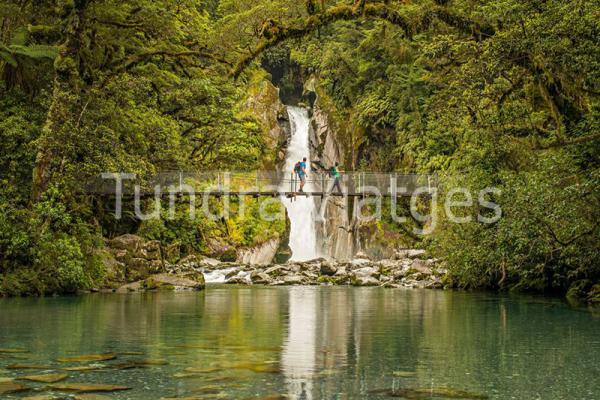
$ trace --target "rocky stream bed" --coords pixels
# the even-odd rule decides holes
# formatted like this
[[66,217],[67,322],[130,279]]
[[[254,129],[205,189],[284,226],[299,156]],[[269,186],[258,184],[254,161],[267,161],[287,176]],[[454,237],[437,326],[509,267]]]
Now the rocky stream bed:
[[215,259],[197,255],[189,255],[173,263],[168,262],[159,242],[145,241],[137,236],[127,235],[111,240],[107,259],[107,265],[110,271],[109,285],[101,290],[123,292],[142,291],[163,289],[170,290],[202,290],[206,283],[215,283],[245,285],[332,285],[377,286],[389,288],[413,288],[440,289],[444,287],[443,278],[446,272],[442,262],[428,257],[424,250],[408,249],[397,250],[393,259],[371,260],[365,253],[358,253],[353,260],[343,262],[320,258],[308,261],[289,261],[283,264],[255,265],[238,262],[225,262]]

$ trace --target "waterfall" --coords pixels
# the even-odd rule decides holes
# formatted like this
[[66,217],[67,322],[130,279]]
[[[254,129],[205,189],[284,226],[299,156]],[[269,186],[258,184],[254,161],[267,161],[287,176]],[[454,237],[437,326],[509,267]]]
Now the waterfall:
[[[318,257],[316,238],[316,226],[315,221],[317,213],[317,208],[313,197],[298,196],[293,199],[283,198],[282,200],[287,210],[291,225],[289,245],[292,251],[292,261],[305,261]],[[309,192],[312,190],[311,183],[309,133],[310,120],[306,108],[288,106],[287,110],[291,123],[291,140],[288,146],[284,171],[285,176],[289,177],[293,170],[296,163],[305,157],[309,160],[307,164],[308,179],[304,190]],[[289,183],[282,189],[290,191]]]

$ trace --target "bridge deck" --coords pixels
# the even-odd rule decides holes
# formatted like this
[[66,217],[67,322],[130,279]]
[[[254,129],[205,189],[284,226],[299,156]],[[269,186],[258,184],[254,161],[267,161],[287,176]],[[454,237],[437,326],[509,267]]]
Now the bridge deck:
[[171,192],[179,196],[207,196],[220,197],[231,196],[276,197],[295,197],[299,196],[326,197],[409,197],[417,191],[421,193],[429,191],[438,184],[435,178],[427,175],[383,173],[369,173],[357,172],[345,173],[339,178],[342,194],[334,186],[334,179],[326,173],[313,172],[309,174],[303,193],[300,192],[300,182],[297,175],[271,171],[260,171],[256,172],[216,172],[186,173],[182,172],[162,173],[142,181],[136,179],[135,175],[115,174],[104,174],[102,178],[91,182],[85,190],[86,194],[103,196],[119,194],[124,197],[137,196],[146,198],[171,196]]
[[[278,191],[200,191],[196,192],[174,192],[175,197],[187,197],[191,196],[202,197],[241,197],[246,196],[258,198],[261,197],[270,197],[274,198],[279,197],[293,198],[298,197],[317,197],[321,198],[328,197],[356,197],[360,198],[377,197],[385,197],[389,198],[393,197],[391,193],[386,193],[356,192],[348,193],[308,191],[302,192]],[[151,193],[140,193],[138,197],[145,198],[157,197],[157,194]],[[410,197],[412,193],[397,193],[395,197]],[[167,197],[171,195],[169,192],[158,193],[159,197]],[[124,198],[133,197],[135,194],[127,193],[123,195]],[[112,193],[108,195],[116,195]]]

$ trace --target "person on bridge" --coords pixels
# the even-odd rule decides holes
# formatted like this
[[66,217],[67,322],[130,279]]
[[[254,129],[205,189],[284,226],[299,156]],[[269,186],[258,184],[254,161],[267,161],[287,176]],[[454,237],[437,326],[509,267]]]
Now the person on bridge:
[[338,193],[343,193],[341,186],[340,178],[341,178],[339,167],[339,163],[337,162],[336,161],[335,165],[330,168],[329,175],[334,179],[332,187],[329,193],[332,194],[334,189],[337,189]]
[[306,182],[307,175],[306,170],[307,166],[306,164],[307,160],[306,156],[302,161],[297,163],[295,167],[295,171],[297,174],[300,180],[300,185],[299,192],[302,193]]

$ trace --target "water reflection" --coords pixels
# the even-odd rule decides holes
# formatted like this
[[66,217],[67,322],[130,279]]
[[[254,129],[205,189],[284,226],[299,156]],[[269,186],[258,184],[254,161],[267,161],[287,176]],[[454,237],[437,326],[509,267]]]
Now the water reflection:
[[21,371],[4,370],[15,362],[49,365],[56,371],[64,366],[55,361],[60,357],[111,352],[141,352],[143,356],[121,355],[106,365],[143,359],[166,360],[170,364],[141,369],[115,370],[99,373],[71,373],[70,381],[130,385],[133,391],[111,395],[116,399],[138,399],[208,395],[232,399],[265,396],[286,395],[291,399],[381,399],[392,389],[422,396],[423,390],[450,388],[488,396],[492,399],[590,399],[596,397],[600,383],[600,320],[589,313],[573,311],[560,302],[527,298],[433,291],[387,290],[376,288],[322,288],[316,287],[260,288],[211,287],[204,293],[166,293],[142,295],[98,295],[68,298],[0,300],[0,348],[24,348],[30,352],[22,354],[0,353],[0,378],[22,375]]

